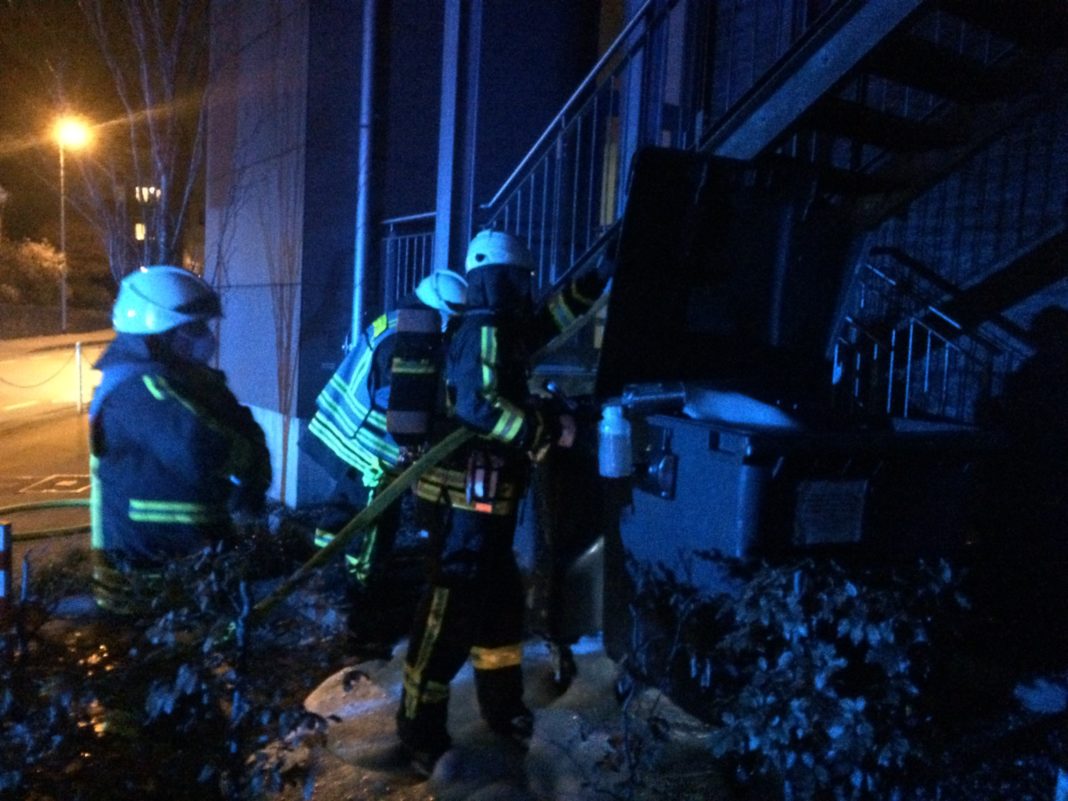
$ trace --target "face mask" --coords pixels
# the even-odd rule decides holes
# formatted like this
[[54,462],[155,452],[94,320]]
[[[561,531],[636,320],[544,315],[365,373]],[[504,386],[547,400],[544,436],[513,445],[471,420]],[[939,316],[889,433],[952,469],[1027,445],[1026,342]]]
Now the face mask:
[[199,322],[182,326],[175,330],[172,342],[172,348],[175,354],[185,360],[201,364],[208,364],[215,352],[216,346],[215,336],[207,324],[203,322]]

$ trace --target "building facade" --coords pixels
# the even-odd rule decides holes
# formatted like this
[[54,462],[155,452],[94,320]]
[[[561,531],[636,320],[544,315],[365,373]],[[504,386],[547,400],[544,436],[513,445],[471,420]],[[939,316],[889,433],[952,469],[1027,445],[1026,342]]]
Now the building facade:
[[[829,382],[844,405],[865,413],[975,422],[980,405],[1033,349],[1029,323],[1041,308],[1067,305],[1065,208],[1068,204],[1068,106],[1064,1],[1036,0],[1029,14],[1000,15],[997,3],[914,0],[547,2],[511,0],[252,2],[221,0],[213,8],[213,85],[208,160],[206,272],[225,294],[221,363],[270,432],[280,498],[298,504],[315,498],[320,481],[298,449],[302,426],[351,333],[395,302],[428,270],[458,266],[464,243],[477,228],[491,224],[525,237],[536,255],[540,291],[589,263],[623,215],[633,154],[650,145],[791,171],[796,192],[789,213],[803,217],[815,205],[836,208],[859,235],[851,261],[815,272],[799,295],[786,279],[772,288],[780,306],[803,303],[807,293],[832,292],[833,321],[824,335]],[[789,330],[773,323],[765,335],[773,343]]]

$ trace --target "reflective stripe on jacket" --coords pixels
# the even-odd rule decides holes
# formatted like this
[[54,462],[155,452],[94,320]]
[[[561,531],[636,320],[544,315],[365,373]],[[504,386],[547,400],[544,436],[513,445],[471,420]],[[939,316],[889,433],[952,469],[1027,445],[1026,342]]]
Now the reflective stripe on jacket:
[[384,469],[396,466],[400,457],[400,450],[386,428],[386,410],[388,405],[390,357],[396,331],[397,315],[381,315],[365,331],[359,344],[346,355],[316,400],[317,410],[309,424],[309,432],[318,438],[342,461],[360,472],[367,486],[377,486]]
[[90,450],[92,545],[96,549],[121,555],[134,566],[154,566],[231,537],[230,510],[238,507],[259,512],[271,479],[270,459],[263,431],[230,391],[221,372],[199,365],[155,360],[145,338],[119,334],[96,365],[105,375],[94,396],[90,417]]

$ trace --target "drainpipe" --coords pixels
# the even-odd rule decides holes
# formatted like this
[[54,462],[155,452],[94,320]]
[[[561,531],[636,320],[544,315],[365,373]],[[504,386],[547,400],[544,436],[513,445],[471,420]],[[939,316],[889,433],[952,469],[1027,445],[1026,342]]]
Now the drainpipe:
[[482,0],[446,0],[444,7],[444,25],[441,103],[439,113],[438,167],[435,208],[435,232],[432,268],[436,270],[449,269],[461,261],[472,225],[475,153],[475,132],[477,128],[477,116],[482,7]]
[[352,312],[350,343],[356,344],[364,327],[365,295],[366,280],[369,271],[368,258],[370,233],[370,205],[371,157],[374,83],[373,76],[376,10],[378,0],[364,0],[362,26],[362,56],[360,86],[360,110],[359,115],[357,197]]

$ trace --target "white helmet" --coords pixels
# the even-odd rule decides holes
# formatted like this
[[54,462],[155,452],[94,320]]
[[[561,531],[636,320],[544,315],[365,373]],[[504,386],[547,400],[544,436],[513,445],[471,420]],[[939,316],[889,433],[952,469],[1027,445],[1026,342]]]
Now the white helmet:
[[208,283],[190,271],[176,266],[159,265],[141,268],[123,278],[113,310],[112,321],[116,332],[135,334],[159,334],[189,322],[206,321],[221,315],[221,306],[218,296]]
[[465,261],[465,273],[474,269],[489,266],[514,266],[534,270],[534,261],[531,252],[521,240],[508,233],[492,230],[483,230],[476,235],[469,244]]
[[455,313],[454,306],[462,306],[466,300],[467,283],[466,279],[450,270],[441,270],[432,272],[421,280],[414,290],[416,297],[424,304],[443,313],[450,314]]

